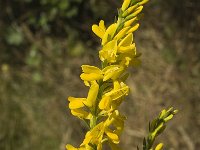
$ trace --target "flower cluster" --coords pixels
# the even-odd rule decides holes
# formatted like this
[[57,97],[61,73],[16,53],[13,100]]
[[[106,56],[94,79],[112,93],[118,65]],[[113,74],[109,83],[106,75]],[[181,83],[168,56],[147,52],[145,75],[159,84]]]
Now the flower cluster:
[[104,143],[108,144],[112,150],[116,150],[120,149],[118,145],[120,141],[119,138],[122,131],[124,127],[125,116],[121,115],[118,109],[119,105],[122,103],[129,92],[129,87],[125,83],[128,76],[127,69],[130,66],[136,66],[140,64],[140,62],[138,58],[140,55],[136,50],[133,36],[133,32],[137,30],[139,26],[138,22],[143,6],[149,0],[124,0],[121,8],[119,9],[117,21],[106,28],[105,24],[103,20],[100,21],[98,25],[92,25],[92,31],[100,38],[102,47],[99,53],[100,60],[102,61],[102,67],[100,68],[94,66],[86,65],[82,65],[82,70],[83,72],[80,76],[83,81],[84,81],[85,85],[89,87],[89,91],[86,98],[81,98],[69,97],[69,107],[73,115],[85,121],[88,125],[90,129],[86,134],[85,138],[79,148],[76,148],[69,144],[66,146],[67,150],[102,150]]

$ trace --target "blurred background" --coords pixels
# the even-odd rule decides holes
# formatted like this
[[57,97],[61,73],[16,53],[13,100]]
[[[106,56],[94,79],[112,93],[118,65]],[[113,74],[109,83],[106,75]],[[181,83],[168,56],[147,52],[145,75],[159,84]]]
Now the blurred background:
[[[82,64],[100,65],[98,54],[100,43],[99,39],[92,33],[91,28],[92,24],[98,23],[100,19],[104,19],[107,26],[114,21],[117,11],[121,4],[122,0],[47,0],[0,0],[0,116],[0,150],[64,150],[65,144],[70,143],[77,146],[82,142],[87,127],[78,119],[72,116],[67,106],[68,103],[66,99],[69,96],[86,96],[88,89],[79,78]],[[164,108],[168,108],[172,106],[179,109],[179,113],[175,117],[169,124],[163,135],[158,138],[156,142],[163,141],[165,144],[165,149],[174,150],[197,150],[200,146],[200,46],[200,1],[196,0],[151,0],[144,8],[144,17],[140,22],[140,28],[135,34],[135,39],[138,51],[142,53],[141,61],[143,62],[141,68],[130,69],[131,75],[127,82],[131,89],[131,93],[122,106],[121,110],[128,118],[125,126],[125,130],[122,136],[121,145],[124,149],[135,150],[137,145],[141,148],[143,137],[147,135],[148,122],[154,118]]]

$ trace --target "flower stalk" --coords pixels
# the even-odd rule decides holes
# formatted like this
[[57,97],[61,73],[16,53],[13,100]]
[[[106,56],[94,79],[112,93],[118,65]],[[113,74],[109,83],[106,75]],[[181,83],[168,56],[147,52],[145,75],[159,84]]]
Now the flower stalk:
[[[99,57],[101,61],[101,69],[95,66],[87,65],[82,65],[82,70],[83,72],[80,76],[84,83],[89,89],[88,94],[86,98],[81,98],[69,97],[69,107],[73,115],[85,121],[89,127],[89,131],[87,132],[83,141],[78,148],[76,148],[69,144],[65,145],[67,150],[102,150],[104,144],[109,145],[112,150],[120,150],[119,144],[120,140],[120,135],[123,130],[126,117],[120,113],[118,109],[120,105],[125,99],[129,92],[129,87],[125,83],[128,77],[127,68],[132,67],[137,67],[140,63],[139,57],[140,53],[137,52],[135,43],[134,42],[133,33],[138,29],[139,25],[138,21],[144,4],[149,0],[124,0],[122,6],[118,12],[118,19],[112,24],[107,27],[102,19],[97,26],[97,24],[92,26],[92,30],[100,39],[101,45],[101,49],[99,52]],[[166,120],[170,118],[165,117]]]

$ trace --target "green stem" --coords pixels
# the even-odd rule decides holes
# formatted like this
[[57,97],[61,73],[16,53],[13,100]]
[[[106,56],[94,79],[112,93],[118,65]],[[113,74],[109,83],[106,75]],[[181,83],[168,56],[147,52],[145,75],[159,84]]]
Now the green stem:
[[96,115],[93,115],[91,120],[90,121],[90,127],[91,129],[95,127],[97,123],[97,119]]

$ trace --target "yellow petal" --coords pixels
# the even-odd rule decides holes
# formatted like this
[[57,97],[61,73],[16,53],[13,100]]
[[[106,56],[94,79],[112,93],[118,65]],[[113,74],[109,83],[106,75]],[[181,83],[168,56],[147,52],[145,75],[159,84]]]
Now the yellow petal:
[[127,27],[131,26],[134,22],[138,20],[138,19],[139,18],[135,17],[129,20],[124,23],[124,26]]
[[143,0],[141,1],[137,4],[142,5],[148,2],[150,0]]
[[120,69],[114,73],[111,77],[112,80],[117,80],[121,74],[123,74],[125,70],[124,71],[124,67],[120,67]]
[[82,150],[93,150],[93,148],[89,145],[88,144],[84,147],[86,148]]
[[[121,59],[119,60],[121,60],[120,65],[128,67],[131,63],[133,58],[134,60],[135,58],[133,57],[135,56],[131,54],[133,53],[128,53],[125,55],[122,55],[126,53],[121,53],[120,55]],[[129,56],[127,55],[128,54],[129,54]]]
[[117,40],[118,40],[122,38],[126,35],[128,30],[129,30],[129,27],[127,27],[123,28],[123,29],[118,32],[120,33],[116,33],[118,34],[113,38]]
[[77,100],[84,101],[86,99],[84,98],[79,98],[71,97],[72,96],[68,97],[68,101],[72,102]]
[[88,65],[82,65],[81,68],[82,66],[82,71],[85,73],[92,73],[101,74],[101,70],[97,67]]
[[110,98],[111,97],[104,96],[101,100],[99,104],[99,108],[102,109],[108,109],[111,101]]
[[97,146],[97,150],[102,150],[103,149],[101,141]]
[[108,137],[113,143],[118,144],[119,143],[119,139],[118,135],[108,130],[105,130],[105,132]]
[[96,99],[98,94],[99,86],[96,81],[92,81],[90,89],[88,95],[87,99],[85,104],[89,107],[91,107],[95,105]]
[[106,30],[106,28],[103,20],[102,19],[99,23],[99,27],[105,32]]
[[84,103],[82,102],[86,101],[86,98],[76,98],[76,99],[70,102],[69,105],[70,110],[71,109],[75,109],[84,107]]
[[80,76],[81,79],[85,81],[90,81],[99,80],[103,78],[103,75],[94,73],[90,73],[88,74],[82,73]]
[[135,16],[137,15],[142,11],[143,7],[144,6],[139,6],[136,10],[132,15]]
[[122,17],[125,17],[131,14],[139,5],[140,4],[136,4],[130,7],[124,12],[123,11]]
[[105,46],[104,45],[102,50],[104,51],[108,51],[112,52],[115,51],[117,42],[116,40],[111,40],[113,41],[108,42]]
[[105,58],[108,58],[108,53],[105,51],[101,50],[100,52],[99,50],[99,57],[102,62],[103,62],[107,59]]
[[113,66],[109,66],[103,69],[104,74],[103,81],[107,81],[109,79],[113,79],[114,80],[120,76],[124,71],[124,68],[118,65],[111,65]]
[[155,150],[162,150],[163,148],[163,143],[159,143],[156,147]]
[[139,7],[127,16],[126,19],[128,20],[135,17],[142,11],[143,7],[144,6],[139,6]]
[[133,34],[131,33],[129,33],[119,44],[118,46],[120,47],[121,46],[130,46],[128,45],[132,44],[133,40]]
[[114,88],[112,89],[117,90],[121,88],[120,82],[119,84],[119,81],[115,80],[117,81],[114,81],[113,85],[114,83]]
[[94,25],[92,26],[92,30],[98,37],[102,38],[103,37],[103,33],[99,27],[100,26]]
[[112,123],[113,125],[113,123],[119,115],[119,111],[117,110],[115,110],[108,118],[105,122],[105,126],[110,126]]
[[72,109],[71,111],[72,115],[73,115],[82,119],[82,118],[87,119],[91,119],[92,115],[89,113],[81,109]]
[[84,145],[88,144],[88,142],[89,144],[92,138],[91,131],[88,131],[85,136],[85,138],[82,143],[81,146]]
[[124,0],[124,2],[123,2],[121,10],[124,11],[129,7],[131,0]]
[[120,65],[111,65],[106,67],[102,70],[103,74],[106,74],[113,70],[114,71],[120,68]]
[[106,28],[105,27],[104,22],[102,19],[99,23],[99,27],[98,25],[94,25],[92,26],[92,30],[96,35],[102,39],[105,33]]
[[104,45],[102,49],[99,53],[100,58],[102,61],[107,60],[107,61],[112,63],[115,62],[116,62],[117,45],[117,41],[115,40],[113,40],[109,42],[105,45]]
[[128,95],[129,89],[129,88],[130,87],[126,86],[124,87],[123,87],[117,90],[113,90],[105,94],[106,96],[110,96],[112,100],[116,100],[122,97],[123,96]]
[[80,75],[81,79],[85,81],[89,81],[98,80],[102,78],[104,76],[101,75],[101,71],[98,67],[87,65],[82,65],[81,68],[82,66],[82,70],[84,73]]
[[90,85],[90,83],[89,82],[84,80],[84,84],[89,87]]
[[129,57],[125,57],[125,65],[128,67],[132,59]]
[[96,125],[96,126],[86,133],[85,139],[84,140],[81,145],[81,146],[84,145],[88,144],[89,143],[97,145],[100,141],[101,142],[103,136],[104,130],[104,122],[100,122],[100,123]]
[[126,47],[123,46],[119,47],[118,50],[119,53],[134,53],[135,51],[134,52],[135,46],[135,44],[131,44],[130,46],[124,46]]
[[[117,24],[115,23],[113,24],[111,24],[107,29],[102,39],[102,45],[104,45],[113,38],[113,36],[117,28]],[[108,39],[109,38],[111,39]]]
[[114,76],[119,69],[120,68],[116,67],[114,68],[109,69],[111,70],[106,71],[105,75],[104,76],[103,81],[106,81]]
[[127,32],[130,33],[131,33],[137,30],[139,26],[139,23],[135,25]]

